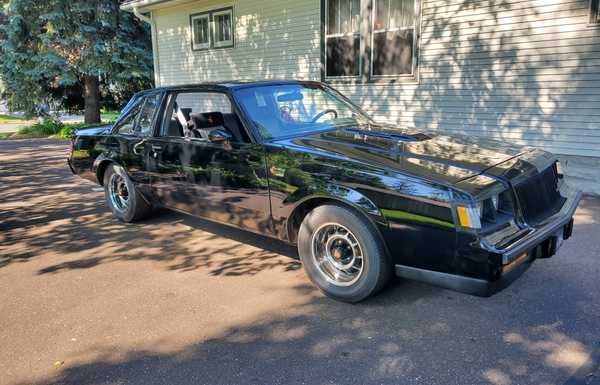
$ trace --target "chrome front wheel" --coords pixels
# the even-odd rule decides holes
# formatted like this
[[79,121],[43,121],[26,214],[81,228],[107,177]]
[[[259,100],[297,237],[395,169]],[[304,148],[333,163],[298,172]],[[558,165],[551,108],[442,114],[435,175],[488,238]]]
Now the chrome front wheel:
[[334,285],[343,287],[352,285],[360,279],[364,269],[364,261],[362,248],[356,236],[346,227],[338,223],[325,223],[316,229],[313,234],[312,241],[312,256],[319,271],[327,281]]

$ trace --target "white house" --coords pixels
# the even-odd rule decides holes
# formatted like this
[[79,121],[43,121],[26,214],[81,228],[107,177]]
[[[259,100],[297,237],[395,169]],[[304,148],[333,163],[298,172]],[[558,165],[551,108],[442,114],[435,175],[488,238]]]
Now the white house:
[[237,79],[292,78],[326,81],[352,99],[379,120],[395,122],[402,126],[491,137],[518,144],[538,146],[560,155],[567,175],[586,191],[600,193],[600,17],[597,0],[232,0],[131,0],[123,3],[122,8],[132,12],[152,25],[156,83],[160,86]]

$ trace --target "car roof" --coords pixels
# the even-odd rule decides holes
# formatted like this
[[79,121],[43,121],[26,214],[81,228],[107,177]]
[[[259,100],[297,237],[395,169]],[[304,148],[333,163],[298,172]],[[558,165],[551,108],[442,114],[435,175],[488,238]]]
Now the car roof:
[[234,90],[244,88],[249,88],[263,86],[283,85],[290,84],[322,84],[317,81],[291,80],[269,80],[245,81],[233,80],[235,81],[211,82],[207,82],[191,84],[186,84],[171,86],[159,87],[142,91],[136,94],[140,95],[148,93],[166,91],[194,90],[199,89],[203,89],[221,91]]

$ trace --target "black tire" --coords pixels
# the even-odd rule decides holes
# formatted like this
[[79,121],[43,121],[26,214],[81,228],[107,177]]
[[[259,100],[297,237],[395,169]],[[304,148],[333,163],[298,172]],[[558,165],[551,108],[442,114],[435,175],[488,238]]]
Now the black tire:
[[[360,214],[350,209],[339,205],[329,204],[315,208],[304,219],[301,225],[298,236],[298,250],[305,271],[313,283],[328,296],[337,300],[351,303],[355,303],[365,299],[381,290],[389,280],[391,270],[391,266],[381,238],[372,224]],[[360,252],[354,254],[362,254],[361,262],[362,270],[353,278],[343,282],[343,287],[334,277],[330,276],[317,260],[323,254],[313,247],[325,244],[318,241],[320,234],[326,234],[329,245],[332,231],[335,232],[336,228],[348,234],[358,243]],[[355,272],[352,268],[347,271]],[[348,246],[346,250],[353,250]],[[328,249],[325,247],[320,250]],[[315,242],[313,246],[313,237]]]
[[[113,163],[108,166],[104,174],[104,189],[106,201],[112,212],[114,217],[123,222],[134,222],[142,219],[148,216],[151,211],[151,207],[144,198],[137,190],[125,171],[121,166]],[[127,198],[126,203],[119,207],[119,202],[115,199],[111,198],[111,195],[115,189],[110,187],[113,182],[113,177],[116,173],[115,180],[121,181],[126,189]]]

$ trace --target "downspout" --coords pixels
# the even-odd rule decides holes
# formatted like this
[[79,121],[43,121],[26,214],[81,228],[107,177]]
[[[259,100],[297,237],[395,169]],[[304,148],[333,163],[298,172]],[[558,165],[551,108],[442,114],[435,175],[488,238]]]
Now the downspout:
[[140,20],[149,24],[151,28],[151,39],[153,55],[153,63],[154,71],[155,87],[160,87],[160,66],[159,59],[158,46],[156,26],[154,21],[152,17],[148,17],[139,11],[138,7],[133,7],[133,14]]

